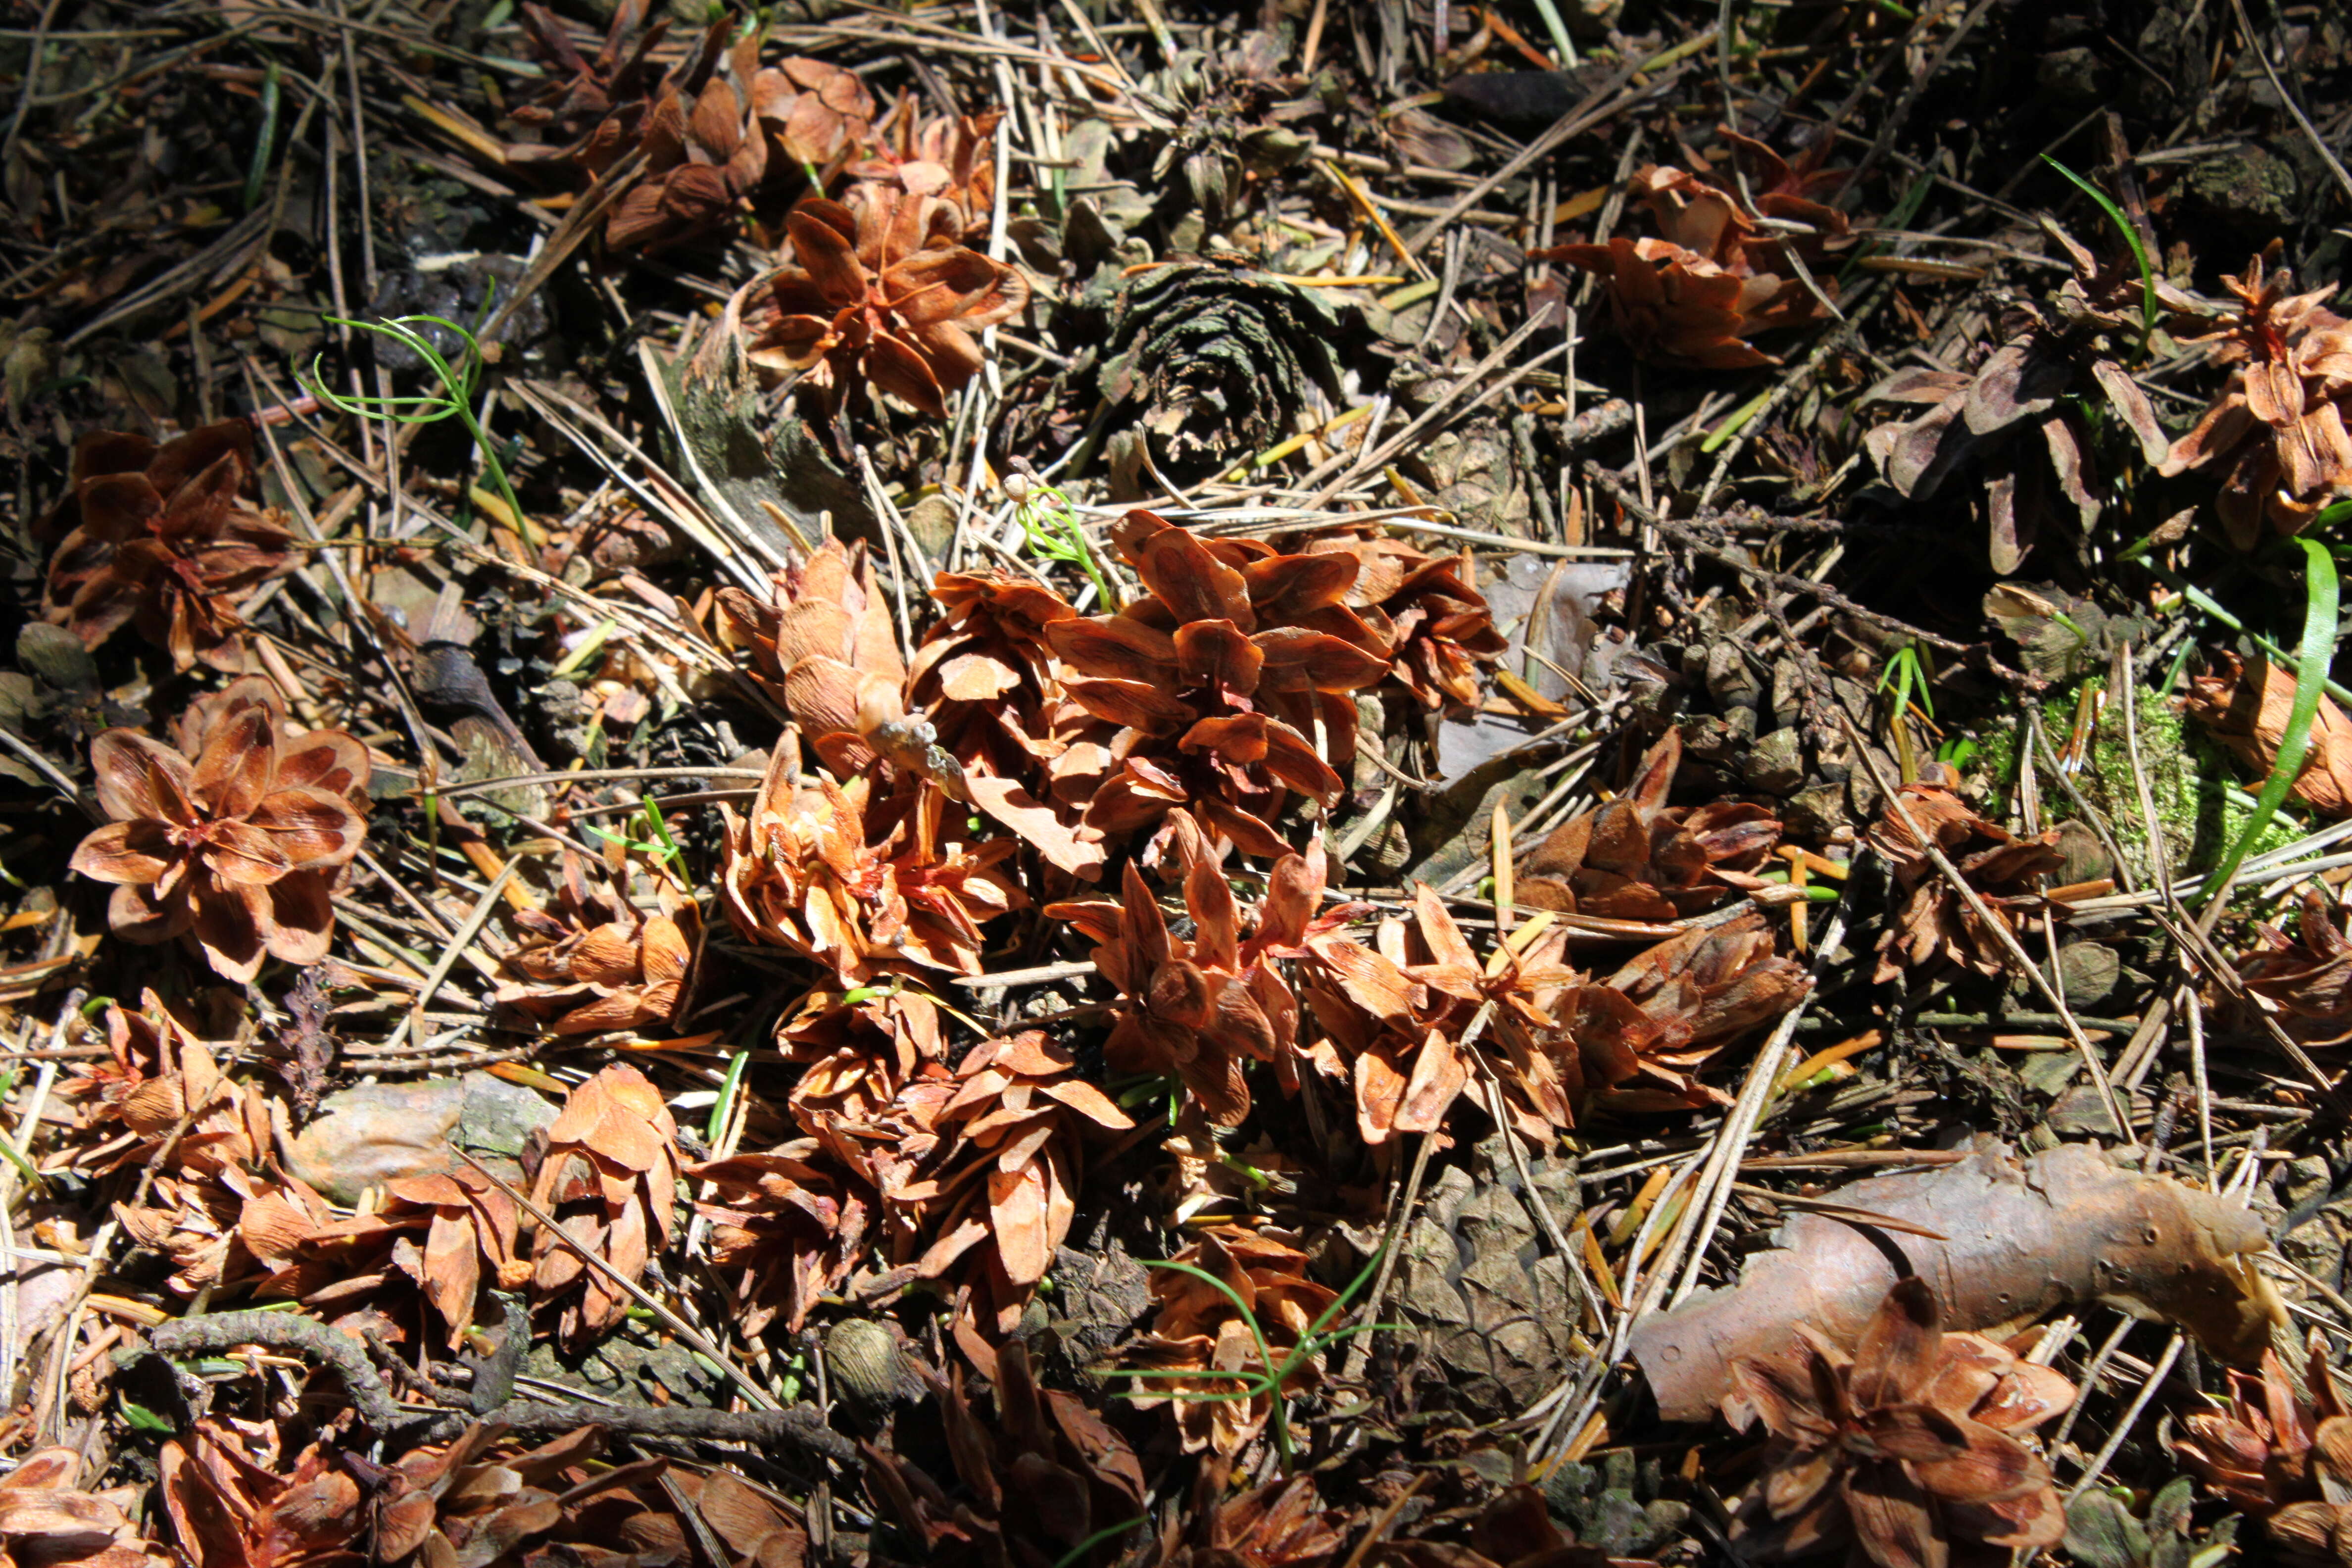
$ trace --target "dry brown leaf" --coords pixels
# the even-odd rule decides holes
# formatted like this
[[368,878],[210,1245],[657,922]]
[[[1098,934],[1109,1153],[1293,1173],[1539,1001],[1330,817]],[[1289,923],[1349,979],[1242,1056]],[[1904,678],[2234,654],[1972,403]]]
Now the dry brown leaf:
[[[2274,767],[2294,699],[2297,682],[2292,673],[2261,658],[2247,668],[2225,651],[2215,655],[2215,673],[2192,679],[2185,704],[2187,713],[2207,726],[2212,736],[2262,777]],[[2352,721],[2330,696],[2321,693],[2305,761],[2290,792],[2293,797],[2332,817],[2352,816]]]
[[1779,1228],[1777,1249],[1749,1258],[1738,1285],[1701,1293],[1673,1311],[1646,1317],[1633,1331],[1632,1347],[1668,1420],[1702,1420],[1731,1389],[1731,1363],[1739,1357],[1774,1354],[1792,1323],[1809,1322],[1837,1344],[1854,1343],[1896,1278],[1894,1256],[1930,1284],[1953,1327],[1990,1331],[2030,1321],[2063,1306],[2098,1301],[2178,1323],[2221,1358],[2244,1365],[2258,1358],[2282,1310],[2248,1256],[2269,1245],[2265,1226],[2243,1204],[2121,1167],[2090,1145],[2066,1145],[2024,1159],[1999,1142],[1980,1138],[1965,1162],[1869,1179],[1835,1190],[1837,1202],[1920,1224],[1950,1238],[1943,1242],[1865,1230],[1827,1216],[1798,1213]]
[[173,1559],[160,1544],[150,1541],[130,1515],[140,1507],[144,1488],[138,1485],[90,1492],[76,1486],[85,1466],[78,1449],[52,1447],[26,1454],[0,1482],[0,1550],[10,1563],[30,1568],[168,1568]]

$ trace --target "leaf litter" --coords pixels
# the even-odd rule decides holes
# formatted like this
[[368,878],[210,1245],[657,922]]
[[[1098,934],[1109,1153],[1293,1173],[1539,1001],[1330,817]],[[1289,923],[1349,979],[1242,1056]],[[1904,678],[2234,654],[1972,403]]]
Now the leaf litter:
[[0,763],[0,1549],[20,1563],[771,1568],[903,1563],[1449,1568],[1833,1557],[1903,1568],[2041,1556],[2105,1568],[2347,1557],[2346,989],[2347,752],[2327,566],[2352,516],[2342,162],[2352,35],[2330,7],[2154,5],[2129,19],[1940,6],[1449,4],[656,8],[638,0],[416,13],[132,7],[74,0],[7,33],[0,442],[17,476]]

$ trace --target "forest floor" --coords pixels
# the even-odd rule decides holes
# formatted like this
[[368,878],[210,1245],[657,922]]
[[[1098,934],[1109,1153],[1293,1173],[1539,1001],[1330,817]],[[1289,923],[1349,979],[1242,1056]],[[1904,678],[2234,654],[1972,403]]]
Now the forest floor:
[[602,0],[13,0],[0,32],[0,457],[10,477],[0,753],[0,1549],[17,1568],[783,1568],[932,1563],[1048,1568],[1551,1568],[1726,1560],[2211,1568],[2228,1555],[2352,1565],[2352,1414],[2329,1367],[2351,1356],[2352,694],[2335,679],[2352,507],[2352,324],[2336,311],[2352,218],[2352,21],[2292,0],[783,0],[751,11]]

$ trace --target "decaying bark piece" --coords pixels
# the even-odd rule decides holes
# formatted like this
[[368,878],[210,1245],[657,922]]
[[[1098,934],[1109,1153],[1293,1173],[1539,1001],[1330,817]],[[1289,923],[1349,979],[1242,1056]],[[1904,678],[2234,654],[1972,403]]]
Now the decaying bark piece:
[[1949,1238],[1942,1242],[1805,1213],[1793,1215],[1778,1231],[1778,1247],[1748,1261],[1737,1286],[1704,1293],[1635,1327],[1631,1344],[1667,1419],[1703,1421],[1729,1391],[1733,1358],[1768,1354],[1785,1342],[1791,1324],[1809,1321],[1838,1343],[1852,1345],[1897,1277],[1896,1258],[1930,1283],[1954,1331],[2013,1329],[2062,1307],[2095,1300],[2182,1326],[2218,1357],[2251,1365],[2268,1343],[2271,1325],[2283,1310],[2247,1257],[2269,1245],[2264,1225],[2242,1203],[2117,1166],[2098,1148],[2071,1143],[2023,1160],[2006,1144],[1982,1138],[1965,1162],[1856,1182],[1833,1193],[1839,1205],[1908,1222]]

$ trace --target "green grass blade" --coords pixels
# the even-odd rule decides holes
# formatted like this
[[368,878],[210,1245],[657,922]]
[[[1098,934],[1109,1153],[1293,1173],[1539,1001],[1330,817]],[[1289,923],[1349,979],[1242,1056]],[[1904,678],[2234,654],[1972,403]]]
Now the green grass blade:
[[2240,865],[2278,811],[2304,767],[2318,708],[2333,662],[2338,608],[2338,580],[2333,556],[2324,545],[2305,536],[2294,541],[2306,553],[2306,613],[2298,652],[2294,696],[2274,763],[2256,800],[2254,810],[2230,851],[2207,881],[2204,904],[2225,896]]
[[1385,1254],[1386,1249],[1383,1246],[1371,1255],[1359,1273],[1312,1323],[1302,1342],[1311,1342],[1322,1337],[1328,1324],[1349,1309],[1349,1302],[1373,1278]]
[[2112,198],[2074,170],[2046,153],[2042,158],[2093,200],[2124,237],[2136,261],[2142,281],[2142,333],[2137,356],[2145,359],[2157,316],[2157,298],[2152,260],[2136,226]]
[[243,192],[243,209],[249,213],[259,205],[271,161],[271,153],[277,142],[282,97],[280,63],[273,58],[267,63],[260,98],[262,121],[248,167]]
[[722,1136],[750,1061],[749,1051],[739,1051],[733,1054],[719,1094],[713,1104],[707,1126],[706,1142],[715,1149]]
[[1079,1542],[1055,1562],[1053,1568],[1076,1568],[1095,1547],[1118,1538],[1132,1529],[1149,1522],[1148,1516],[1139,1515],[1134,1518],[1098,1529]]

